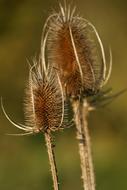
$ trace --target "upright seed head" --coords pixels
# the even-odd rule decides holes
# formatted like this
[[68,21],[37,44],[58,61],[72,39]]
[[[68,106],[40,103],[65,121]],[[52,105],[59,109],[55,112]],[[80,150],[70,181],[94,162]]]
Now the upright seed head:
[[90,93],[96,93],[104,83],[106,79],[105,73],[106,71],[105,56],[102,43],[96,30],[94,26],[88,21],[78,16],[74,16],[75,10],[70,11],[70,7],[62,7],[60,4],[60,12],[54,14],[49,16],[46,23],[47,27],[47,56],[49,65],[53,64],[58,70],[60,78],[63,88],[67,94],[75,97],[80,95],[80,93],[87,95]]
[[60,128],[63,122],[64,102],[63,98],[61,85],[57,74],[55,70],[55,69],[45,72],[43,68],[41,69],[40,65],[36,64],[30,69],[28,87],[26,91],[25,108],[25,113],[26,117],[27,125],[33,127],[36,133],[36,131],[56,130]]
[[26,132],[22,134],[21,133],[17,134],[8,134],[11,135],[16,135],[20,136],[25,135],[42,132],[54,131],[59,129],[64,126],[63,125],[64,113],[64,100],[62,88],[58,75],[55,69],[51,68],[47,70],[44,69],[44,65],[39,61],[39,63],[38,64],[35,60],[34,66],[30,67],[29,74],[29,78],[26,90],[25,105],[25,113],[26,123],[25,125],[16,123],[12,120],[10,118],[7,114],[4,108],[3,103],[1,98],[1,103],[2,109],[6,117],[13,125],[22,130]]

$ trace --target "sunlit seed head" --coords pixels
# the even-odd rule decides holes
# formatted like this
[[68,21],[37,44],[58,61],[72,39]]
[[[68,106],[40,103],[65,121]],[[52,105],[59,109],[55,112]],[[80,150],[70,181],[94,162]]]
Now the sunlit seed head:
[[60,12],[56,13],[49,17],[47,24],[47,30],[48,32],[46,48],[47,46],[47,56],[49,64],[52,65],[58,69],[59,74],[62,85],[67,95],[75,96],[79,96],[80,93],[89,94],[96,93],[103,85],[106,78],[105,73],[106,75],[106,69],[105,56],[103,46],[99,36],[94,26],[88,21],[79,16],[75,16],[75,8],[71,12],[69,6],[62,7],[60,4]]

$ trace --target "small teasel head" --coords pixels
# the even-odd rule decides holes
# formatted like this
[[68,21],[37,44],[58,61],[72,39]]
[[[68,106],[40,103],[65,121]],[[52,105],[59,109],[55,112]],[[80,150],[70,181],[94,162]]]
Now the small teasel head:
[[26,90],[25,109],[25,113],[27,125],[32,126],[36,133],[36,131],[45,131],[50,130],[52,131],[57,130],[62,126],[64,114],[64,102],[62,89],[60,81],[56,71],[54,68],[50,68],[45,74],[44,68],[42,71],[39,63],[39,65],[35,63],[35,65],[30,69],[29,78],[28,88]]
[[25,125],[14,123],[16,122],[12,121],[5,111],[2,101],[1,99],[1,103],[2,107],[4,113],[6,117],[12,124],[18,128],[26,132],[22,134],[15,134],[18,135],[24,135],[42,132],[50,131],[54,131],[59,129],[62,128],[64,116],[64,100],[62,88],[60,80],[56,70],[53,68],[51,68],[47,70],[44,69],[44,65],[40,62],[42,61],[40,59],[39,62],[35,61],[33,66],[30,66],[29,73],[29,78],[26,90],[25,103],[25,117],[26,123]]
[[45,27],[47,34],[47,39],[46,46],[48,63],[56,68],[57,68],[64,91],[68,96],[76,97],[82,94],[86,96],[92,94],[96,94],[104,84],[108,81],[111,71],[111,60],[110,63],[110,68],[107,75],[105,55],[103,46],[100,38],[97,31],[93,25],[87,20],[75,14],[75,8],[71,10],[70,5],[66,6],[66,2],[64,8],[60,3],[60,11],[50,15],[46,22]]

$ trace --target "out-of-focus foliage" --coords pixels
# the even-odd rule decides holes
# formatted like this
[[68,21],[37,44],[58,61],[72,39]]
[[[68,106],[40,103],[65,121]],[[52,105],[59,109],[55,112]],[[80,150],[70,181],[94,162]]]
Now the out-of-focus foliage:
[[[23,122],[24,118],[23,113],[23,103],[24,89],[26,85],[26,81],[28,76],[28,65],[26,59],[31,60],[39,51],[42,28],[45,20],[49,13],[54,9],[58,9],[58,2],[49,0],[45,1],[39,0],[0,0],[0,94],[3,98],[5,107],[11,117],[18,122]],[[89,118],[89,126],[91,135],[93,154],[95,169],[97,186],[97,190],[123,190],[127,189],[127,133],[127,109],[126,92],[107,107],[92,113]],[[46,149],[43,135],[27,137],[13,137],[3,135],[6,133],[15,133],[19,132],[5,118],[1,110],[0,113],[0,190],[7,190],[15,189],[20,190],[47,190],[51,189],[52,183],[50,174]],[[127,68],[127,8],[127,2],[119,0],[76,0],[77,10],[80,14],[92,22],[96,27],[103,41],[106,50],[107,60],[109,60],[108,47],[112,47],[113,61],[113,70],[110,81],[106,88],[112,87],[115,92],[127,87],[127,80],[126,76]],[[80,177],[80,170],[78,148],[75,138],[75,127],[56,133],[56,154],[61,186],[61,190],[77,190],[82,189]]]

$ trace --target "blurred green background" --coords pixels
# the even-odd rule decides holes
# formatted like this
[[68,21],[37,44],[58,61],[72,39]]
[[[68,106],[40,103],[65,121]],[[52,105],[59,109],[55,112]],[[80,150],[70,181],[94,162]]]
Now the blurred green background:
[[[0,96],[3,96],[5,108],[9,114],[15,121],[23,123],[24,118],[23,113],[23,107],[24,89],[28,74],[28,67],[26,59],[31,59],[39,51],[42,28],[46,18],[53,9],[58,9],[58,1],[48,0],[0,0]],[[127,103],[126,98],[127,94],[125,93],[107,107],[92,113],[89,118],[89,126],[91,135],[93,155],[96,176],[97,190],[127,190]],[[48,190],[52,189],[52,182],[49,167],[47,154],[43,135],[27,137],[13,137],[3,135],[6,133],[15,133],[20,132],[8,122],[0,109],[0,190]],[[78,12],[93,23],[96,27],[103,41],[106,51],[108,56],[108,47],[111,45],[113,57],[113,69],[111,77],[107,87],[112,87],[115,92],[127,87],[127,5],[127,1],[123,0],[75,0],[74,3],[77,7]],[[78,148],[75,138],[75,129],[71,128],[55,134],[56,138],[56,154],[60,180],[61,190],[78,190],[82,189],[82,184],[80,178],[80,170]]]

